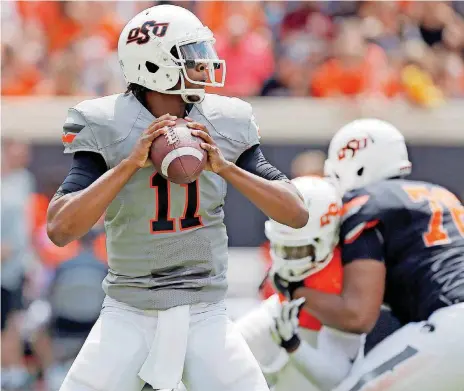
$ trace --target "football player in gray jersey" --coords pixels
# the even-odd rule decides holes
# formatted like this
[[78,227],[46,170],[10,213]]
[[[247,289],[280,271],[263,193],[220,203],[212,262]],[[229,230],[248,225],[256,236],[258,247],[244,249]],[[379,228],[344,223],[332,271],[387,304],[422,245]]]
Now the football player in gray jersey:
[[[242,100],[204,93],[205,86],[223,86],[226,74],[225,63],[215,55],[213,34],[192,13],[181,7],[160,5],[145,10],[133,18],[122,31],[118,47],[119,60],[128,86],[126,93],[84,101],[69,110],[63,129],[64,152],[74,155],[71,170],[49,206],[47,233],[55,244],[63,246],[85,234],[105,214],[109,271],[103,283],[106,296],[100,316],[61,387],[61,391],[139,391],[146,382],[156,389],[175,389],[182,380],[190,391],[262,391],[268,388],[259,368],[241,335],[227,317],[223,299],[227,288],[227,235],[223,220],[223,208],[227,182],[234,186],[270,218],[293,228],[304,227],[308,219],[308,212],[299,193],[281,172],[266,161],[259,147],[258,128],[250,105]],[[187,118],[193,134],[203,138],[202,146],[208,153],[207,167],[195,182],[184,186],[171,183],[156,173],[148,158],[151,143],[180,117]]]

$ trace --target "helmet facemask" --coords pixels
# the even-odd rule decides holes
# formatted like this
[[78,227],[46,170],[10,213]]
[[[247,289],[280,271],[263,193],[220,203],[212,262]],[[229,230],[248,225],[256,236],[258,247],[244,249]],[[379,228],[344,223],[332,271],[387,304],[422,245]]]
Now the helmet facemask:
[[[153,64],[156,68],[155,72],[166,72],[166,77],[175,85],[167,89],[158,89],[148,86],[152,90],[167,94],[180,94],[186,103],[200,103],[204,98],[205,92],[203,88],[190,88],[186,86],[186,82],[199,86],[220,87],[224,87],[226,72],[226,65],[224,60],[219,59],[214,46],[215,41],[210,30],[205,27],[203,33],[204,39],[198,38],[187,41],[179,42],[174,43],[170,51],[163,50],[164,55],[163,61],[158,62],[160,65]],[[188,76],[188,70],[197,68],[198,64],[204,64],[207,70],[208,76],[207,80],[194,80]]]
[[[226,66],[225,61],[219,59],[213,45],[215,39],[206,41],[196,42],[181,45],[176,44],[171,52],[180,53],[177,59],[176,55],[176,62],[180,67],[180,86],[179,91],[187,91],[187,93],[181,93],[183,99],[188,103],[197,103],[202,101],[204,97],[204,89],[200,88],[186,88],[186,81],[199,86],[223,87],[225,82]],[[195,69],[199,64],[203,64],[206,68],[208,75],[207,81],[200,81],[191,79],[188,74],[188,69]]]
[[321,239],[315,237],[310,243],[303,245],[285,245],[271,241],[270,246],[270,253],[273,263],[272,270],[288,281],[294,282],[303,280],[309,276],[323,269],[328,263],[332,256],[332,252],[325,254],[321,254]]

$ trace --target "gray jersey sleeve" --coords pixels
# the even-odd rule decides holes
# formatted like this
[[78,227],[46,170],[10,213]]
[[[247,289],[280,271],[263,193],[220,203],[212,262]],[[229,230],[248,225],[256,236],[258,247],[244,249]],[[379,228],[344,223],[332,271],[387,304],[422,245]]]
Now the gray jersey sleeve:
[[[115,146],[127,139],[139,117],[142,107],[134,96],[126,94],[117,94],[96,99],[86,100],[81,102],[69,110],[63,129],[63,135],[62,139],[65,148],[64,152],[69,154],[81,151],[96,152],[103,156],[108,167],[111,168],[118,162],[119,157],[111,146]],[[145,121],[144,126],[149,125],[150,121]],[[125,157],[129,151],[124,151]]]
[[[237,98],[233,98],[211,94],[206,94],[205,100],[200,104],[195,106],[198,111],[192,110],[190,117],[195,120],[206,125],[211,134],[227,160],[235,162],[242,153],[254,145],[259,144],[259,130],[257,122],[253,113],[252,107],[249,103]],[[201,116],[197,116],[198,112]]]
[[254,114],[252,112],[249,124],[248,133],[249,140],[248,141],[248,147],[255,145],[260,143],[260,137],[259,126],[257,122]]
[[69,154],[81,151],[86,151],[99,153],[101,154],[97,141],[92,129],[86,120],[83,114],[75,108],[69,108],[67,116],[63,128],[62,140],[64,147],[64,153]]

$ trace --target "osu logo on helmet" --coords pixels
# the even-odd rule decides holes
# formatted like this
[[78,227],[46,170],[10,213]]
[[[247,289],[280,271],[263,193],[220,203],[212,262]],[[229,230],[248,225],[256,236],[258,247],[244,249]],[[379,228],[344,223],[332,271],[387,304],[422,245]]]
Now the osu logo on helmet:
[[340,212],[338,205],[336,203],[332,203],[329,205],[328,212],[321,216],[320,221],[320,223],[321,227],[326,226],[324,225],[330,224],[331,217],[338,216]]
[[169,25],[169,23],[157,23],[153,21],[146,21],[141,27],[137,27],[130,30],[128,35],[126,44],[131,44],[129,43],[135,42],[140,45],[148,42],[150,38],[149,35],[149,29],[151,28],[154,35],[158,37],[162,37],[165,35]]
[[[369,143],[369,141],[372,142],[374,141],[368,137],[364,137],[366,138],[358,139],[353,139],[349,141],[348,142],[345,146],[340,149],[338,153],[338,160],[342,160],[349,157],[353,158],[356,155],[357,151],[361,150],[367,147]],[[351,156],[347,156],[349,155],[350,152]]]

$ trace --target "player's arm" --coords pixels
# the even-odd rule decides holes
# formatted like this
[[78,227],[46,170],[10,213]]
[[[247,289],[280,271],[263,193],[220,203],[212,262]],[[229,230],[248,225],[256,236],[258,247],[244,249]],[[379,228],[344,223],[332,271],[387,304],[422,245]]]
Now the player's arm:
[[106,171],[103,158],[98,153],[87,152],[84,158],[76,153],[74,157],[74,163],[68,176],[49,205],[47,217],[47,233],[52,242],[59,246],[63,246],[85,235],[96,223],[104,213],[109,205],[134,174],[146,164],[151,144],[155,138],[164,133],[164,126],[174,125],[173,117],[165,115],[155,120],[149,128],[142,133],[130,155],[115,167]]
[[318,334],[317,346],[313,347],[299,337],[298,314],[302,299],[298,299],[290,302],[284,302],[278,315],[274,317],[274,323],[270,330],[275,341],[287,351],[290,360],[305,377],[323,391],[330,390],[341,382],[348,374],[355,360],[363,349],[365,336],[357,334],[342,332],[323,325]]
[[67,176],[50,203],[47,216],[47,233],[52,242],[59,246],[63,246],[87,233],[103,214],[109,204],[113,200],[124,185],[137,170],[137,166],[128,161],[123,162],[111,170],[106,171],[106,164],[102,156],[94,152],[78,152],[74,155],[72,166]]
[[[288,197],[300,197],[300,195],[294,186],[289,181],[287,177],[275,167],[267,161],[262,152],[259,145],[256,144],[244,152],[240,156],[235,165],[238,169],[236,178],[239,182],[233,185],[238,188],[240,184],[244,189],[243,193],[247,191],[250,185],[256,190],[256,194],[251,193],[248,197],[256,195],[256,202],[252,200],[259,208],[270,217],[274,219],[272,215],[277,216],[280,212],[279,219],[285,219],[285,213],[297,213],[298,218],[295,220],[300,220],[304,226],[307,222],[308,215],[304,221],[304,213],[300,212],[295,206],[290,205],[288,210],[285,210],[287,205],[286,202],[292,202],[292,200],[284,201],[284,207],[281,203],[283,198]],[[247,183],[248,178],[241,178],[241,173],[245,171],[244,176],[250,174],[251,181],[258,181],[263,187],[256,187],[251,183]],[[233,166],[231,166],[232,171],[229,175],[233,176]],[[224,178],[232,183],[231,179]],[[293,226],[287,222],[286,225]],[[267,214],[267,210],[272,214]]]
[[306,341],[302,341],[300,345],[296,351],[289,355],[290,360],[302,375],[306,377],[309,381],[323,391],[327,391],[332,389],[340,383],[347,375],[351,367],[350,362],[341,357],[338,351],[334,352],[328,352],[317,349],[309,345]]
[[384,294],[386,271],[384,263],[383,243],[380,231],[375,227],[369,227],[369,223],[362,223],[366,229],[358,225],[354,228],[362,231],[357,233],[354,240],[343,235],[343,225],[342,229],[342,257],[344,265],[343,289],[341,295],[328,294],[304,287],[297,288],[294,292],[293,298],[305,297],[305,308],[324,324],[339,330],[355,333],[367,333],[372,329],[378,318]]
[[385,269],[384,265],[376,260],[370,259],[359,259],[344,267],[343,290],[341,295],[329,294],[312,289],[303,287],[296,290],[293,297],[296,298],[304,297],[306,300],[305,308],[324,324],[337,329],[349,332],[358,333],[365,333],[370,331],[373,327],[378,317],[383,298],[385,274]]
[[264,213],[272,219],[278,222],[294,228],[301,228],[306,225],[309,215],[302,198],[295,186],[280,172],[266,161],[258,145],[252,147],[239,157],[236,164],[225,160],[221,152],[207,132],[203,125],[193,123],[189,126],[195,129],[192,134],[199,136],[205,141],[202,146],[209,154],[207,169],[218,174],[230,183],[260,209]]
[[265,375],[270,377],[281,370],[287,363],[288,357],[286,353],[273,339],[270,332],[270,329],[273,323],[273,314],[280,312],[280,303],[278,295],[274,295],[262,302],[259,307],[234,321],[238,329],[241,333],[259,364]]
[[[348,375],[359,352],[364,346],[364,335],[344,333],[324,326],[319,332],[317,348],[313,347],[303,340],[297,349],[293,352],[289,354],[289,358],[301,374],[323,391],[327,391],[331,390],[344,380]],[[340,332],[340,336],[335,334]]]
[[248,172],[231,163],[218,173],[259,208],[265,214],[272,219],[280,223],[296,229],[304,227],[308,220],[309,216],[308,212],[298,191],[289,181],[270,181]]

